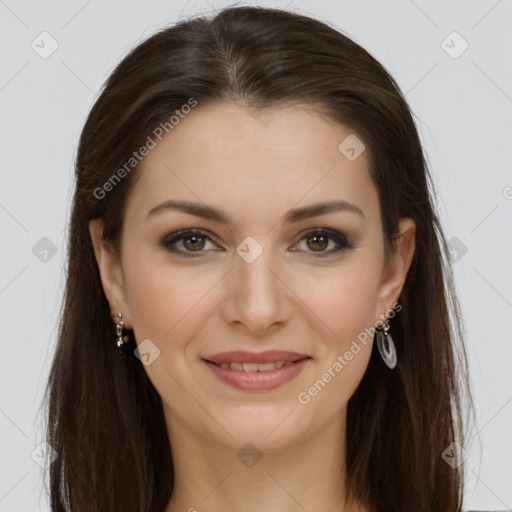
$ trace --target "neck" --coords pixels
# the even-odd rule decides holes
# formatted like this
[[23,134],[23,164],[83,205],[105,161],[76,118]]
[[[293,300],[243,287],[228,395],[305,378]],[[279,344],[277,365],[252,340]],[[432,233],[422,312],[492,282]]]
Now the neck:
[[[333,418],[322,431],[288,445],[258,450],[258,439],[251,444],[239,442],[240,448],[246,446],[244,450],[205,439],[166,410],[166,419],[172,451],[174,470],[174,483],[173,494],[164,512],[193,512],[197,511],[220,512],[239,510],[246,512],[299,512],[317,510],[325,512],[369,512],[365,508],[355,503],[346,503],[345,476],[345,440],[346,410]],[[269,445],[266,438],[260,442],[260,446]]]

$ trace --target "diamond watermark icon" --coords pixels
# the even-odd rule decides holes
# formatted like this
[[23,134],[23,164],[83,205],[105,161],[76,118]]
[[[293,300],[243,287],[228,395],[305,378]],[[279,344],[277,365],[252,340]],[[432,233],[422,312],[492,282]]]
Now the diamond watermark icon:
[[248,236],[237,246],[236,250],[237,254],[241,257],[248,263],[252,263],[262,254],[263,250],[262,246],[252,237]]
[[144,339],[137,347],[134,351],[135,356],[146,366],[148,366],[154,362],[160,355],[160,350],[156,344],[149,339]]
[[31,46],[34,51],[43,59],[47,59],[58,49],[59,45],[56,39],[47,32],[43,31],[31,42]]
[[441,48],[453,59],[457,59],[469,48],[469,44],[458,31],[452,31],[441,43]]
[[262,458],[262,454],[260,450],[252,443],[246,443],[237,453],[237,457],[246,467],[251,468]]
[[461,260],[468,252],[468,248],[460,239],[456,237],[452,237],[447,243],[450,254],[451,260],[455,263]]
[[57,253],[57,248],[51,240],[46,237],[42,237],[32,248],[32,252],[41,262],[46,263]]
[[40,444],[33,450],[31,454],[31,458],[42,468],[47,468],[57,459],[58,455],[57,451],[48,443],[45,441]]
[[363,142],[354,134],[350,134],[339,144],[338,149],[349,161],[354,161],[365,151],[365,146]]
[[454,469],[460,467],[468,457],[468,453],[460,444],[456,442],[452,442],[441,454],[442,458]]

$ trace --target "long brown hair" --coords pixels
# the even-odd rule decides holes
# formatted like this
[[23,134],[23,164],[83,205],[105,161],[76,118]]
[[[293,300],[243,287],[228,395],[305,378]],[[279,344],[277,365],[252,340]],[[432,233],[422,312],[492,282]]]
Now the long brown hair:
[[76,161],[76,180],[69,231],[67,276],[57,344],[45,395],[47,403],[47,441],[59,456],[48,468],[52,512],[163,511],[173,491],[173,467],[161,399],[137,357],[133,357],[134,339],[126,355],[118,354],[114,348],[115,332],[108,302],[104,294],[87,225],[92,218],[104,219],[104,238],[118,254],[127,198],[137,176],[137,165],[110,188],[105,198],[98,191],[144,142],[156,127],[194,97],[199,106],[232,100],[254,110],[293,104],[311,104],[327,116],[350,127],[365,143],[369,156],[369,172],[378,191],[387,250],[392,250],[399,217],[411,217],[416,223],[416,250],[400,299],[402,310],[392,321],[392,333],[400,360],[393,372],[384,366],[375,345],[365,375],[348,404],[346,472],[348,493],[378,512],[459,512],[462,506],[464,465],[448,464],[442,454],[454,441],[464,446],[464,404],[474,410],[469,387],[463,325],[455,292],[447,245],[435,208],[434,187],[410,109],[392,76],[367,51],[327,23],[283,10],[254,7],[226,8],[213,17],[190,18],[158,32],[131,50],[111,74],[92,109],[81,134]]

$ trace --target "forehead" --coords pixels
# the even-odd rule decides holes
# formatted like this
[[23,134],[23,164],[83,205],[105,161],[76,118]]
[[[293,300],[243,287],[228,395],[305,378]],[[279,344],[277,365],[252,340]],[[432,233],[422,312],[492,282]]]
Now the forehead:
[[349,127],[326,118],[309,107],[299,106],[256,111],[255,116],[249,109],[230,103],[221,103],[213,105],[197,106],[166,134],[162,138],[142,161],[137,171],[140,175],[129,200],[128,213],[140,216],[160,202],[172,199],[201,201],[237,215],[239,221],[256,222],[255,210],[275,222],[277,213],[284,215],[288,209],[321,201],[343,199],[357,204],[371,215],[378,207],[378,197],[367,168],[367,152],[363,151],[356,159],[350,159],[339,149],[340,143],[355,136]]

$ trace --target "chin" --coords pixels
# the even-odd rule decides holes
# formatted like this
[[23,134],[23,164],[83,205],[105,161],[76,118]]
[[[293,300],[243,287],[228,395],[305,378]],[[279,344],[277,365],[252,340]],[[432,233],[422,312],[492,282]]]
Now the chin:
[[247,414],[242,410],[233,410],[231,414],[227,411],[222,415],[223,419],[222,424],[229,433],[222,430],[222,437],[219,442],[233,449],[238,450],[249,442],[255,445],[259,450],[272,452],[287,449],[291,447],[298,442],[310,432],[309,423],[303,418],[299,418],[297,414],[299,411],[288,408],[284,410],[280,407],[276,413],[276,408],[268,407],[258,407],[253,405],[247,408]]

